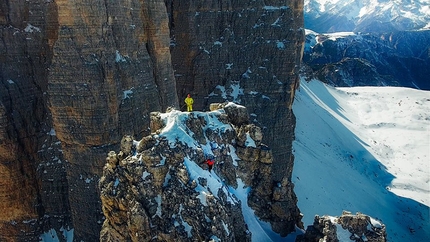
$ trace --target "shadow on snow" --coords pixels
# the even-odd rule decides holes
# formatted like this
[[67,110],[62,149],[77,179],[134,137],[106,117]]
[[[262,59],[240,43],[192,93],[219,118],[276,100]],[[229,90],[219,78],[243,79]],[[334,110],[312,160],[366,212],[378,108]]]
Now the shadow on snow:
[[[338,216],[344,210],[361,212],[380,220],[386,225],[389,241],[424,241],[430,237],[429,207],[412,199],[398,196],[390,191],[389,187],[395,176],[387,171],[387,168],[365,148],[370,146],[357,136],[339,120],[342,119],[351,122],[344,114],[344,109],[339,105],[339,101],[329,92],[327,87],[323,85],[312,85],[308,83],[302,83],[296,97],[293,110],[297,120],[296,129],[296,139],[293,144],[295,159],[293,178],[295,185],[295,190],[299,200],[298,206],[306,216],[312,216],[323,213],[333,216]],[[309,225],[311,220],[305,221],[305,225]],[[314,214],[306,214],[307,211]]]

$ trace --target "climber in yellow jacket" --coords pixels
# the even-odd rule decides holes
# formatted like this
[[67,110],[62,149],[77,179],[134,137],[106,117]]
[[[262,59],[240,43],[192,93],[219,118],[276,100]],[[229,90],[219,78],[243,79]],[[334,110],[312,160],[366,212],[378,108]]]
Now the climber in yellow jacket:
[[192,99],[189,93],[187,96],[187,98],[185,98],[185,102],[187,106],[187,111],[189,112],[193,111],[192,106],[194,102],[193,97]]

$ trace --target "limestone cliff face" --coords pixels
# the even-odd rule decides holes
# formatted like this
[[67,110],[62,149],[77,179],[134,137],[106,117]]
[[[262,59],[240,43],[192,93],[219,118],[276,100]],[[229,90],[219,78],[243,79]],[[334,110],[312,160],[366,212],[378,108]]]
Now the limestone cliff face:
[[[183,1],[139,0],[117,1],[91,0],[17,0],[0,3],[0,180],[0,203],[8,212],[0,214],[0,241],[38,241],[41,233],[54,229],[62,241],[62,231],[74,229],[74,239],[88,241],[98,240],[103,217],[97,184],[102,172],[105,156],[108,151],[117,149],[122,136],[127,133],[139,137],[149,134],[149,112],[163,111],[169,106],[179,107],[186,92],[192,92],[197,110],[207,110],[209,102],[229,100],[247,106],[253,121],[263,128],[264,142],[272,147],[273,165],[271,183],[286,185],[287,193],[292,193],[291,175],[292,165],[291,143],[295,123],[291,108],[297,77],[297,66],[300,60],[303,37],[302,1],[252,1]],[[283,211],[289,211],[289,206],[296,207],[295,203],[285,201],[278,207]],[[298,210],[294,209],[288,216],[298,217]]]
[[38,241],[39,234],[50,229],[67,230],[72,227],[68,197],[68,183],[66,177],[66,164],[62,151],[61,143],[56,137],[52,125],[52,120],[48,109],[47,78],[52,52],[48,44],[48,40],[58,27],[55,22],[55,4],[50,1],[20,1],[1,1],[0,7],[0,159],[0,241]]
[[273,175],[273,181],[280,181],[285,177],[290,177],[293,164],[291,149],[295,121],[291,109],[295,88],[298,84],[298,78],[297,73],[302,53],[304,37],[303,22],[303,0],[288,1],[273,0],[269,1],[171,1],[168,5],[172,26],[172,60],[178,85],[178,94],[180,101],[184,99],[187,93],[191,93],[195,100],[195,109],[200,110],[207,110],[211,102],[234,101],[247,107],[252,116],[252,121],[263,127],[265,135],[264,142],[273,148],[274,162],[277,168]]
[[[280,184],[273,184],[270,177],[273,167],[272,149],[262,143],[263,136],[260,128],[248,122],[247,110],[243,107],[230,103],[219,106],[223,109],[210,112],[202,112],[186,113],[173,110],[166,114],[153,113],[151,127],[159,128],[150,135],[136,142],[130,135],[122,138],[120,152],[109,152],[100,182],[101,198],[105,217],[100,238],[101,241],[178,241],[206,241],[217,238],[223,241],[250,241],[257,238],[263,238],[260,232],[253,223],[257,218],[272,225],[272,229],[283,237],[295,229],[294,225],[301,226],[300,219],[283,210],[283,202],[289,201],[293,210],[299,211],[293,204],[297,203],[294,193],[289,192],[286,179]],[[213,171],[209,172],[205,163],[206,157],[214,157],[215,163]],[[240,191],[248,191],[243,197]]]
[[[54,228],[61,239],[61,229],[74,229],[75,239],[98,240],[102,217],[100,201],[96,185],[102,169],[106,152],[117,145],[123,133],[143,134],[146,130],[150,111],[164,109],[168,106],[178,106],[174,79],[170,61],[167,12],[162,1],[145,2],[143,6],[141,1],[114,2],[98,1],[41,1],[2,1],[0,14],[1,34],[1,104],[0,133],[2,204],[7,212],[2,213],[0,230],[1,240],[37,240],[40,234]],[[166,34],[162,35],[155,30],[165,29]],[[157,8],[158,12],[148,12]]]
[[[58,137],[63,143],[65,156],[69,162],[67,173],[70,189],[70,204],[73,216],[76,237],[90,241],[97,239],[102,219],[101,206],[97,189],[97,183],[103,167],[105,153],[116,146],[124,133],[131,133],[140,137],[146,131],[150,111],[178,105],[172,71],[167,64],[165,68],[160,67],[169,63],[170,55],[165,51],[168,46],[168,36],[154,34],[152,29],[167,28],[166,20],[162,21],[148,14],[148,9],[152,9],[155,2],[149,1],[144,5],[139,1],[88,1],[57,1],[59,31],[53,46],[53,56],[48,79],[48,92],[54,127]],[[160,19],[167,19],[161,15]]]
[[[293,192],[292,183],[283,181],[290,181],[293,165],[293,156],[291,152],[291,143],[294,138],[295,119],[291,109],[295,89],[298,84],[298,78],[297,73],[302,53],[304,37],[303,22],[303,0],[287,1],[271,0],[273,1],[169,1],[168,8],[170,14],[172,29],[172,60],[178,87],[178,96],[180,100],[184,99],[187,93],[191,93],[195,101],[195,110],[207,110],[211,102],[234,101],[247,107],[251,115],[251,121],[262,127],[265,135],[263,141],[271,147],[273,152],[273,167],[271,177],[272,183],[280,183],[288,187],[289,192]],[[288,213],[291,205],[286,202],[279,209]]]

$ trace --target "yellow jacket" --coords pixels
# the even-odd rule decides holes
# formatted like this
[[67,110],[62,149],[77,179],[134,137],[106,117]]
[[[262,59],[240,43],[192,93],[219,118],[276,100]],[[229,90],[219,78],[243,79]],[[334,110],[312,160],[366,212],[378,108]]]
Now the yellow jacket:
[[189,97],[187,97],[186,99],[185,97],[185,102],[188,106],[192,105],[194,101],[193,98]]

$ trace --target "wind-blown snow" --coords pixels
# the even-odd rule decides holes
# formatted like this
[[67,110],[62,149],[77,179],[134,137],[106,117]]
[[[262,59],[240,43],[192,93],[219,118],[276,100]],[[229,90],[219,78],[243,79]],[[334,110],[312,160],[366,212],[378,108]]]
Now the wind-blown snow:
[[[272,231],[270,224],[258,219],[254,213],[253,209],[248,206],[247,199],[250,188],[245,186],[241,179],[237,178],[238,185],[236,189],[225,184],[213,170],[210,172],[200,167],[197,162],[192,160],[188,157],[184,157],[184,164],[191,180],[197,180],[201,177],[206,179],[207,185],[203,186],[198,183],[195,191],[199,193],[197,197],[204,206],[208,206],[206,200],[208,196],[212,196],[218,198],[218,191],[221,189],[227,196],[227,201],[232,204],[236,204],[241,203],[242,211],[249,230],[252,232],[252,241],[294,241],[297,235],[303,232],[299,229],[286,237],[282,237],[278,234]],[[207,128],[215,128],[222,131],[226,131],[233,128],[228,124],[224,124],[217,119],[217,115],[224,110],[219,110],[205,113],[201,112],[195,112],[191,113],[175,111],[161,115],[163,122],[167,125],[162,130],[160,136],[166,137],[169,141],[170,145],[174,145],[174,142],[179,141],[195,148],[202,148],[206,155],[212,153],[212,148],[209,140],[206,141],[207,145],[203,146],[199,144],[192,138],[192,134],[185,125],[185,120],[188,115],[198,115],[207,121]],[[238,158],[233,147],[229,146],[232,159],[237,167]],[[248,145],[252,145],[256,143],[249,137],[248,139]],[[226,105],[237,105],[232,103]]]
[[[243,89],[240,85],[240,83],[236,81],[232,81],[232,83],[229,87],[221,86],[219,85],[214,88],[217,89],[217,93],[220,92],[220,94],[216,94],[215,92],[210,93],[209,96],[215,96],[219,95],[224,99],[230,100],[236,103],[240,104],[241,100],[240,97],[244,95],[244,93]],[[242,77],[249,79],[250,77],[249,75],[253,72],[248,68],[242,75]]]
[[430,172],[429,167],[430,155],[429,151],[430,143],[430,92],[406,88],[390,87],[371,87],[333,88],[316,81],[307,82],[303,80],[297,93],[293,107],[297,120],[295,133],[296,139],[293,143],[295,160],[292,180],[295,184],[295,191],[298,197],[298,205],[304,216],[303,221],[305,225],[313,224],[314,214],[338,216],[344,210],[363,213],[382,221],[386,226],[389,241],[427,241],[430,236],[429,208],[430,204]]
[[286,237],[282,237],[278,234],[272,231],[270,224],[259,220],[255,215],[253,209],[248,206],[247,202],[247,198],[250,188],[245,186],[241,179],[237,178],[238,188],[227,187],[217,175],[213,171],[209,173],[206,169],[205,171],[194,162],[185,157],[184,162],[191,179],[196,180],[200,177],[207,179],[207,189],[199,184],[195,189],[199,193],[198,197],[203,205],[207,207],[206,198],[208,196],[214,196],[218,198],[217,194],[219,189],[223,189],[227,196],[228,201],[233,204],[237,204],[240,200],[245,221],[247,224],[249,229],[252,233],[252,241],[286,241],[290,242],[294,241],[296,236],[301,233],[300,229]]
[[34,26],[28,23],[25,29],[23,30],[26,32],[32,33],[33,32],[41,32],[40,29],[40,28]]
[[124,90],[123,93],[123,98],[122,98],[123,100],[128,99],[130,99],[132,97],[133,91],[132,92],[133,88],[132,88],[128,90]]
[[[228,124],[223,123],[216,117],[220,115],[221,110],[216,110],[211,112],[205,113],[196,111],[191,113],[174,110],[167,113],[161,113],[161,118],[165,125],[160,135],[166,137],[171,147],[175,146],[176,141],[179,141],[187,145],[192,148],[196,148],[201,145],[197,143],[197,141],[193,139],[193,132],[187,127],[185,122],[189,115],[201,116],[205,119],[207,124],[207,128],[212,128],[217,127],[222,133],[233,128]],[[210,142],[208,140],[207,145],[209,147],[201,147],[206,151],[211,152]]]

